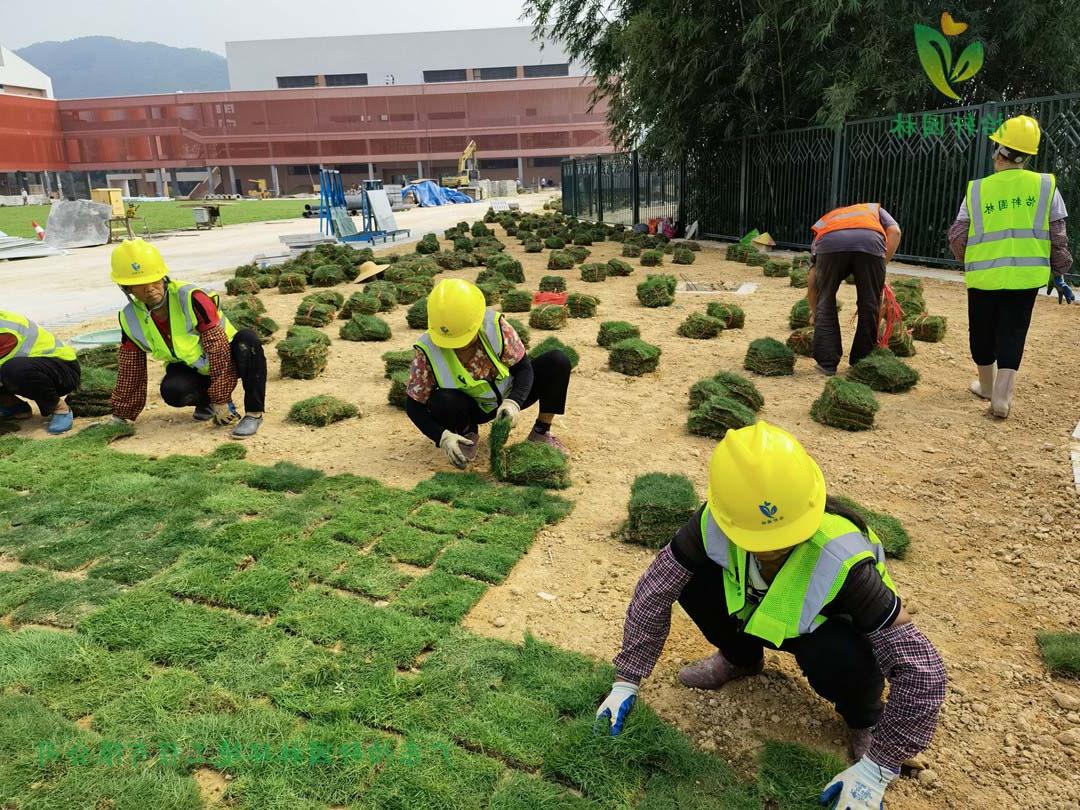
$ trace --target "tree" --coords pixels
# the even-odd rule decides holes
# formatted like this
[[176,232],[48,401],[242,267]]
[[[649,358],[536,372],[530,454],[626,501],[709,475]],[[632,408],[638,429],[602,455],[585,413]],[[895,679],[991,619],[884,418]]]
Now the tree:
[[912,29],[915,23],[938,29],[942,5],[924,0],[813,0],[806,2],[773,0],[525,0],[526,15],[538,37],[557,41],[596,78],[594,100],[607,99],[613,139],[621,146],[671,156],[709,154],[732,136],[819,124],[837,125],[843,120],[1069,92],[1080,86],[1080,19],[1071,3],[1000,0],[949,4],[954,19],[969,25],[967,31],[942,40],[955,60],[970,42],[983,42],[985,63],[973,77],[952,83],[960,100],[947,99],[931,82],[921,65]]

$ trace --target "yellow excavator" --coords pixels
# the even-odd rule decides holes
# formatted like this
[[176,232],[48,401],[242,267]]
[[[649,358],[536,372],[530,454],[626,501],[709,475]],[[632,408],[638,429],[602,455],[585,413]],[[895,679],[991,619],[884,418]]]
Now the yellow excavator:
[[477,144],[471,139],[458,160],[457,174],[453,176],[445,176],[440,179],[440,186],[448,188],[458,188],[468,186],[474,181],[479,179],[478,164],[476,156]]
[[247,193],[249,198],[265,199],[269,199],[273,196],[268,187],[266,179],[247,180],[254,185],[255,189],[249,189]]

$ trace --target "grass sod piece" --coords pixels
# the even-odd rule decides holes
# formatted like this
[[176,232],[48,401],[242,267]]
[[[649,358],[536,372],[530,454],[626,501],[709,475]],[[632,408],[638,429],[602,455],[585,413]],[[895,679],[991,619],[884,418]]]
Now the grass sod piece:
[[692,339],[710,339],[719,336],[724,327],[723,322],[718,319],[702,313],[692,313],[677,327],[677,335]]
[[555,250],[550,253],[547,265],[547,269],[552,270],[568,270],[573,268],[575,264],[574,257],[569,253],[563,250]]
[[601,323],[597,339],[597,344],[607,349],[623,340],[634,338],[640,338],[640,328],[625,321],[606,321]]
[[384,363],[384,377],[390,379],[393,373],[400,371],[410,371],[415,352],[411,349],[397,351],[387,351],[380,356]]
[[291,407],[288,414],[288,420],[314,427],[324,427],[335,422],[357,416],[359,412],[356,406],[328,395],[321,395],[296,402]]
[[535,329],[548,330],[555,330],[562,329],[566,324],[568,316],[567,307],[553,304],[545,304],[532,309],[529,315],[529,326]]
[[642,247],[635,243],[627,242],[623,244],[620,255],[625,258],[639,258],[642,253]]
[[528,240],[523,243],[524,252],[530,254],[537,253],[541,253],[545,246],[536,240]]
[[391,328],[385,321],[374,315],[356,314],[340,329],[340,337],[345,340],[354,341],[382,341],[389,340],[391,336]]
[[633,272],[633,267],[628,263],[614,257],[607,262],[607,276],[622,277],[630,276]]
[[606,278],[608,274],[608,265],[601,263],[587,263],[580,266],[580,275],[582,280],[588,282],[603,282]]
[[407,396],[407,389],[410,374],[408,370],[396,371],[390,375],[391,384],[387,396],[388,403],[392,406],[404,410],[406,406]]
[[793,330],[804,328],[810,326],[810,312],[808,299],[804,298],[796,302],[791,309],[789,316],[789,327]]
[[278,289],[281,294],[288,294],[301,293],[305,291],[307,282],[306,278],[303,274],[295,273],[282,273],[278,279]]
[[254,278],[247,277],[227,279],[225,282],[226,293],[231,296],[235,296],[243,294],[257,295],[261,289],[259,285]]
[[747,252],[744,261],[748,266],[765,267],[769,260],[767,255],[755,249]]
[[490,281],[488,282],[476,285],[482,292],[485,302],[485,307],[498,307],[503,289],[503,286],[498,281]]
[[719,372],[713,379],[720,385],[727,396],[740,402],[754,412],[760,411],[764,404],[764,398],[753,383],[741,375],[733,372]]
[[785,376],[794,374],[795,360],[795,353],[787,346],[772,337],[756,339],[750,343],[744,359],[744,368],[755,373],[765,376]]
[[391,282],[385,281],[373,281],[366,283],[362,290],[367,294],[375,296],[380,301],[379,311],[382,312],[392,311],[396,306],[398,302],[397,286]]
[[609,367],[613,370],[629,376],[641,376],[656,369],[662,352],[660,348],[650,344],[637,338],[631,338],[616,343],[611,347],[609,355]]
[[888,344],[888,348],[892,353],[898,357],[910,357],[916,355],[916,350],[911,336],[908,332],[903,323],[896,323],[889,339]]
[[425,283],[417,282],[407,282],[397,285],[398,303],[405,305],[410,305],[420,300],[425,299],[431,291],[432,287],[430,280]]
[[655,267],[663,265],[663,252],[659,250],[644,250],[639,257],[640,265],[648,267]]
[[763,268],[763,276],[768,277],[783,278],[789,275],[792,266],[788,263],[776,259],[767,261]]
[[850,431],[860,431],[872,428],[875,414],[879,406],[870,388],[862,383],[854,382],[838,377],[828,378],[822,394],[812,405],[810,411],[812,418],[822,424]]
[[427,298],[422,298],[410,306],[406,313],[406,321],[408,326],[413,329],[426,330],[428,325],[427,302]]
[[559,276],[543,276],[539,282],[539,290],[545,292],[564,292],[567,287],[566,278]]
[[576,264],[582,264],[592,254],[586,247],[576,244],[574,245],[569,245],[565,248],[565,252],[571,256]]
[[247,329],[255,332],[261,344],[269,343],[272,339],[273,335],[280,328],[277,322],[265,315],[257,313],[250,309],[246,308],[233,309],[226,306],[222,308],[223,312],[228,319],[238,330]]
[[532,306],[532,293],[526,290],[520,290],[514,289],[506,292],[502,295],[501,302],[501,310],[504,312],[527,312],[531,310]]
[[640,303],[647,308],[655,308],[669,306],[674,303],[677,281],[674,276],[666,275],[649,275],[646,280],[638,284],[636,288],[637,296]]
[[489,459],[492,475],[499,480],[505,480],[505,458],[503,452],[512,430],[512,425],[509,419],[500,419],[493,420],[489,434]]
[[432,233],[427,233],[417,244],[415,250],[417,254],[433,254],[439,252],[440,248],[436,234]]
[[722,440],[728,430],[741,428],[753,424],[756,420],[753,411],[740,402],[720,393],[707,399],[691,412],[688,418],[687,426],[690,433]]
[[911,389],[919,380],[919,373],[899,359],[888,349],[875,349],[872,353],[849,368],[846,379],[865,384],[875,391],[891,393],[900,393]]
[[739,243],[728,244],[725,250],[725,260],[732,261],[742,262],[744,259],[746,251],[746,246]]
[[301,304],[319,303],[331,306],[334,310],[338,310],[344,305],[345,299],[343,294],[335,290],[324,289],[309,294],[302,299]]
[[1080,634],[1065,632],[1056,633],[1044,632],[1037,635],[1039,650],[1046,666],[1052,675],[1073,678],[1080,678]]
[[331,287],[346,282],[345,274],[340,266],[333,264],[326,264],[316,268],[312,274],[311,278],[313,286],[324,287]]
[[328,344],[317,339],[305,337],[290,337],[276,345],[276,349],[281,361],[281,376],[296,379],[313,379],[324,371],[327,363],[328,349]]
[[793,331],[786,340],[786,344],[795,354],[806,357],[811,357],[813,353],[813,347],[814,327],[808,326]]
[[301,303],[296,312],[294,323],[298,325],[317,327],[329,325],[336,318],[336,308],[324,303],[312,302],[308,303]]
[[742,308],[734,304],[718,302],[712,302],[707,305],[706,314],[722,321],[725,329],[740,329],[744,327],[745,323],[745,314]]
[[569,317],[574,318],[588,318],[595,317],[597,307],[600,302],[597,297],[581,293],[570,293],[567,298],[566,307]]
[[330,344],[330,337],[320,330],[311,326],[295,325],[288,327],[286,334],[286,339],[298,338],[306,341],[311,340],[316,341],[328,347]]
[[565,240],[560,237],[552,235],[545,238],[542,246],[550,250],[561,250],[565,248],[566,244]]
[[355,314],[375,315],[380,309],[380,304],[379,299],[375,296],[366,294],[361,291],[358,291],[351,294],[344,303],[339,313],[340,320],[347,320]]
[[927,342],[939,342],[944,339],[947,327],[947,321],[944,316],[924,315],[919,315],[910,322],[912,340]]
[[501,447],[499,451],[501,459],[498,465],[502,480],[517,484],[552,489],[564,489],[570,487],[570,481],[567,458],[558,450],[548,444],[527,441],[514,445]]
[[497,254],[488,261],[487,267],[500,274],[512,282],[517,283],[525,283],[526,280],[521,262],[505,254]]
[[572,347],[559,340],[554,336],[549,336],[534,347],[529,353],[530,358],[534,360],[543,355],[551,351],[556,350],[562,351],[567,357],[570,362],[571,368],[576,368],[580,360],[580,354]]
[[887,556],[894,557],[901,559],[905,557],[911,543],[911,539],[909,534],[898,519],[890,515],[873,510],[847,497],[841,496],[836,496],[836,500],[842,505],[860,516],[881,542]]
[[116,371],[118,367],[118,358],[119,344],[115,345],[104,345],[78,351],[77,358],[82,368],[95,367]]
[[685,265],[693,264],[695,260],[695,253],[690,249],[676,246],[672,252],[672,259],[674,264]]
[[84,366],[81,371],[80,387],[66,398],[67,402],[75,416],[80,418],[102,416],[112,413],[111,397],[117,381],[117,372],[112,369],[90,366]]
[[790,286],[794,288],[802,288],[804,289],[808,287],[808,268],[792,266],[788,274]]
[[810,258],[809,254],[798,254],[792,257],[791,262],[792,268],[808,269],[810,265]]
[[633,483],[628,508],[628,518],[623,536],[626,541],[658,549],[666,544],[674,535],[694,514],[700,504],[691,481],[686,476],[657,473],[648,473],[637,477]]

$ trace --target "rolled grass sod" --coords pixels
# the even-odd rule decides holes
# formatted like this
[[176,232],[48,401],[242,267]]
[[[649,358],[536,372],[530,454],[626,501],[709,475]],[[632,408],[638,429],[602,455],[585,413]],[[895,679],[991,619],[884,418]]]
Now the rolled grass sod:
[[111,397],[117,381],[117,372],[113,369],[85,365],[82,369],[79,388],[65,399],[76,417],[83,418],[109,415],[112,411]]
[[674,264],[685,265],[689,265],[694,263],[696,257],[694,252],[687,248],[675,247],[672,252],[672,259]]
[[691,412],[688,418],[687,426],[690,433],[722,440],[728,430],[741,428],[752,424],[756,421],[754,412],[740,402],[719,393],[707,399]]
[[566,308],[570,318],[590,318],[596,316],[596,310],[600,300],[597,297],[581,293],[572,293],[567,296]]
[[347,320],[355,314],[375,315],[380,309],[380,303],[377,297],[359,291],[351,294],[344,303],[339,313],[340,320]]
[[768,263],[769,259],[767,255],[755,249],[747,250],[744,260],[744,262],[749,266],[763,267]]
[[566,278],[559,276],[544,276],[540,279],[539,286],[539,290],[545,292],[564,292],[567,287]]
[[1080,678],[1080,633],[1065,632],[1055,633],[1038,633],[1037,639],[1040,652],[1048,670],[1052,675],[1073,678]]
[[505,254],[497,254],[488,261],[487,266],[491,269],[503,276],[513,283],[525,283],[526,280],[521,262]]
[[750,343],[744,361],[744,368],[763,376],[784,376],[794,374],[795,360],[795,354],[788,346],[771,337],[756,339]]
[[542,487],[548,489],[564,489],[570,486],[570,479],[567,458],[557,449],[545,443],[526,441],[502,448],[502,480],[517,484]]
[[808,288],[808,276],[809,272],[807,268],[793,266],[789,273],[789,283],[792,288]]
[[681,527],[692,518],[700,504],[690,479],[683,475],[648,473],[637,477],[632,484],[628,510],[628,518],[623,536],[626,541],[652,548],[659,548],[667,544]]
[[813,349],[814,327],[808,326],[793,331],[786,340],[786,344],[795,354],[807,357],[811,357],[813,353]]
[[541,253],[545,246],[536,240],[529,240],[524,242],[523,247],[525,253],[533,254],[534,253]]
[[565,240],[560,237],[552,235],[545,238],[543,245],[546,248],[552,250],[561,250],[565,248],[566,244]]
[[791,258],[791,264],[793,269],[798,268],[805,269],[809,268],[811,259],[809,254],[797,254]]
[[646,280],[637,285],[636,290],[639,302],[644,306],[650,308],[669,306],[674,303],[677,281],[674,276],[666,275],[648,275]]
[[331,287],[346,282],[345,274],[339,265],[331,264],[326,264],[316,268],[312,274],[311,279],[313,285],[320,287]]
[[340,330],[340,337],[345,340],[354,341],[382,341],[389,340],[391,336],[391,328],[386,322],[377,316],[371,315],[355,314]]
[[734,304],[718,302],[712,302],[707,305],[706,314],[723,322],[725,329],[740,329],[744,327],[745,323],[745,314],[742,308]]
[[381,312],[392,311],[396,306],[398,302],[398,296],[396,284],[386,281],[373,281],[367,283],[363,288],[364,293],[375,296],[380,301],[379,310]]
[[747,250],[747,246],[739,243],[728,244],[725,250],[725,259],[729,261],[735,261],[740,262],[744,261]]
[[860,516],[881,542],[887,556],[903,559],[905,557],[911,543],[911,539],[909,534],[898,519],[890,515],[873,510],[847,497],[841,496],[836,496],[837,501],[843,506]]
[[865,384],[875,391],[893,393],[900,393],[911,389],[919,380],[919,373],[899,359],[888,349],[875,349],[872,353],[849,368],[846,376],[850,380]]
[[387,351],[380,356],[384,363],[384,377],[389,379],[393,373],[400,371],[409,371],[415,354],[414,350],[403,350],[399,351]]
[[789,326],[792,330],[801,329],[810,326],[810,316],[809,303],[807,299],[803,298],[794,304],[789,315]]
[[426,330],[428,326],[427,305],[427,298],[422,298],[410,306],[406,313],[406,321],[408,326],[413,329],[417,329]]
[[278,279],[278,289],[281,294],[291,294],[304,292],[306,288],[306,276],[298,273],[282,273]]
[[303,298],[301,302],[303,304],[319,303],[327,305],[337,310],[344,306],[345,298],[343,294],[335,290],[325,289],[310,293]]
[[394,371],[390,376],[391,383],[387,397],[388,403],[393,406],[402,409],[406,408],[407,400],[407,389],[410,373],[408,370]]
[[258,285],[259,285],[260,289],[268,289],[276,286],[278,282],[278,274],[274,273],[261,273],[253,277]]
[[911,335],[914,340],[929,342],[939,342],[944,339],[947,327],[947,321],[944,316],[920,315],[910,321]]
[[433,286],[429,278],[423,282],[407,282],[397,285],[397,295],[398,303],[405,305],[410,305],[418,301],[426,298],[432,290]]
[[608,348],[623,340],[634,338],[640,338],[640,328],[625,321],[606,321],[601,323],[597,340],[598,345]]
[[103,345],[88,349],[82,349],[77,352],[77,358],[82,368],[95,367],[116,371],[118,367],[118,358],[119,344],[115,345]]
[[781,278],[788,277],[792,266],[788,263],[776,259],[767,261],[763,268],[763,275],[767,277],[772,277]]
[[612,258],[607,263],[607,275],[622,277],[628,276],[633,273],[633,269],[632,265],[617,258]]
[[314,327],[294,324],[288,328],[286,335],[287,339],[297,338],[306,341],[316,341],[328,347],[330,344],[330,337],[320,330]]
[[336,317],[336,308],[324,303],[310,302],[312,303],[302,303],[297,309],[293,322],[297,325],[319,327],[329,325]]
[[235,296],[243,294],[257,295],[260,292],[261,288],[254,278],[248,277],[227,279],[225,282],[226,293],[231,296]]
[[724,326],[721,320],[702,313],[691,313],[680,325],[677,330],[677,334],[683,337],[694,339],[709,339],[717,337],[723,330]]
[[529,326],[535,329],[548,330],[556,330],[561,329],[565,326],[568,316],[567,307],[553,304],[545,304],[532,309],[529,315]]
[[888,344],[888,348],[892,353],[898,357],[910,357],[916,355],[916,350],[911,336],[903,323],[896,323],[889,338]]
[[573,268],[575,264],[575,260],[573,256],[564,250],[553,250],[549,256],[547,267],[550,270],[568,270]]
[[314,427],[323,427],[342,420],[357,416],[359,411],[356,406],[329,395],[321,395],[296,402],[291,407],[288,414],[289,420]]
[[576,245],[568,245],[565,249],[565,253],[569,255],[573,258],[575,264],[582,264],[591,255],[591,251],[587,248],[583,246],[575,244]]
[[529,353],[530,358],[534,360],[547,353],[554,350],[562,351],[567,357],[570,362],[571,368],[575,368],[578,364],[580,360],[580,355],[574,348],[559,340],[554,336],[549,336],[534,347]]
[[516,289],[505,292],[501,299],[501,310],[504,312],[527,312],[531,310],[532,306],[532,293],[526,290],[518,290]]
[[313,379],[324,371],[327,363],[328,343],[309,337],[289,337],[277,344],[276,349],[281,361],[281,376],[294,379]]
[[656,370],[662,352],[660,348],[636,338],[631,338],[620,341],[611,347],[609,355],[609,367],[613,370],[629,376],[640,376]]
[[580,275],[582,280],[588,282],[603,282],[606,278],[608,274],[608,265],[601,263],[587,263],[580,266]]
[[226,317],[238,330],[245,329],[254,331],[262,344],[269,343],[279,328],[278,323],[264,314],[260,314],[246,307],[232,308],[223,304],[222,310]]
[[838,377],[828,378],[822,394],[812,405],[810,413],[813,419],[819,423],[849,431],[860,431],[872,428],[875,414],[879,406],[870,388],[862,383],[854,382]]
[[625,258],[639,258],[642,253],[642,247],[636,243],[627,242],[623,244],[620,255]]
[[644,250],[639,257],[639,261],[642,266],[651,267],[661,266],[663,263],[663,253],[659,250]]

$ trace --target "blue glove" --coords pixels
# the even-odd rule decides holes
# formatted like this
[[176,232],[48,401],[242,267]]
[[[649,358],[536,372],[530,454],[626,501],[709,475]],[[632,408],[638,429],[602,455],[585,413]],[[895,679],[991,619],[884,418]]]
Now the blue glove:
[[1058,293],[1059,305],[1064,301],[1071,305],[1075,299],[1074,294],[1070,286],[1061,275],[1053,275],[1053,283]]
[[826,787],[819,798],[819,804],[828,806],[832,810],[882,810],[884,793],[887,787],[899,774],[880,766],[865,756],[855,764],[836,776]]
[[594,734],[598,731],[607,731],[610,725],[610,736],[617,736],[622,730],[627,716],[635,703],[639,687],[635,684],[623,681],[616,681],[613,685],[612,690],[597,711],[594,723]]

